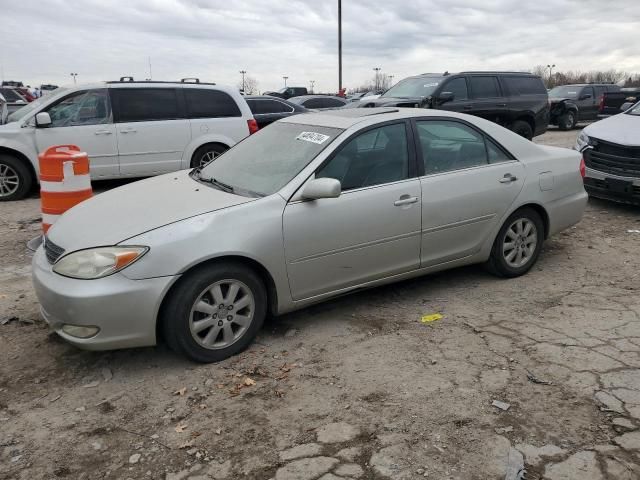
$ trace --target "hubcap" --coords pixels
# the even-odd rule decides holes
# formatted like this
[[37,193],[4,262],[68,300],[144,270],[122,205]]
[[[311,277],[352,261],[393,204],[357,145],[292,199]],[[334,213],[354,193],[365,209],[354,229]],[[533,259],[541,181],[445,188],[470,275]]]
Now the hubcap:
[[11,166],[4,164],[0,164],[0,197],[5,197],[14,194],[18,190],[20,181],[17,173]]
[[220,349],[228,347],[240,339],[251,325],[255,311],[255,302],[253,294],[247,285],[237,280],[221,280],[207,287],[197,298],[191,310],[189,321],[189,327],[193,338],[201,346],[208,349]]
[[537,230],[535,224],[530,220],[526,218],[522,218],[514,221],[507,230],[503,242],[503,255],[506,262],[511,268],[519,268],[527,264],[532,258],[537,246]]
[[203,167],[214,160],[221,154],[215,151],[208,151],[204,153],[200,159],[200,166]]

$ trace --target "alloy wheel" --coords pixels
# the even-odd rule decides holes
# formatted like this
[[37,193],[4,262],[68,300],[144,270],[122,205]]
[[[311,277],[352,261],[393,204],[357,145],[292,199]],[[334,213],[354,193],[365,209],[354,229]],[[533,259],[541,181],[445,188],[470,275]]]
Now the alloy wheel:
[[511,268],[520,268],[527,264],[532,258],[535,252],[537,244],[537,230],[534,222],[527,218],[520,218],[513,222],[506,231],[503,243],[503,255],[506,262]]
[[256,308],[254,294],[246,284],[237,280],[229,279],[215,282],[200,293],[191,309],[189,321],[189,326],[192,337],[200,346],[209,349],[220,349],[228,347],[240,339],[252,323]]
[[214,160],[219,156],[221,155],[220,153],[212,150],[208,150],[210,151],[205,152],[200,159],[199,166],[202,167],[206,166],[208,164]]
[[18,189],[20,185],[20,180],[18,174],[11,166],[4,164],[0,164],[0,197],[6,197],[11,195],[15,193]]

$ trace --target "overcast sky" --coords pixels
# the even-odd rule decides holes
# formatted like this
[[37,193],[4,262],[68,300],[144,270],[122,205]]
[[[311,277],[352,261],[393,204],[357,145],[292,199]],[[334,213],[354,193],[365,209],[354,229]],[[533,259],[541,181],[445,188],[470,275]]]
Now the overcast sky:
[[[70,72],[78,72],[78,83],[114,79],[127,74],[142,79],[149,77],[149,60],[151,56],[152,78],[162,80],[194,77],[227,84],[238,84],[241,69],[257,80],[261,91],[282,87],[284,74],[289,77],[288,85],[308,86],[310,80],[316,80],[316,90],[337,91],[337,0],[0,0],[0,62],[4,79],[21,80],[31,84],[49,83],[64,84],[72,82]],[[398,79],[416,73],[475,69],[528,69],[539,64],[555,63],[560,69],[616,69],[640,73],[640,0],[378,0],[343,0],[343,84],[351,88],[371,78],[375,66]]]

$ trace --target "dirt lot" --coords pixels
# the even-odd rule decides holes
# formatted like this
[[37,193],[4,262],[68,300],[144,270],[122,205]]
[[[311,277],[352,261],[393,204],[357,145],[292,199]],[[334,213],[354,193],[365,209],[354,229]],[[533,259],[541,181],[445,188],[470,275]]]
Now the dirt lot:
[[[640,233],[640,209],[592,200],[581,224],[547,242],[537,266],[526,276],[511,280],[498,280],[477,267],[465,268],[364,292],[269,321],[255,344],[244,354],[219,364],[203,366],[189,363],[162,347],[101,353],[82,352],[59,341],[41,320],[30,282],[30,258],[24,244],[38,234],[38,199],[0,205],[0,479],[138,479],[266,479],[287,480],[324,479],[516,479],[519,466],[524,460],[528,479],[570,480],[640,479],[640,272],[639,267]],[[578,132],[549,132],[537,141],[571,147]],[[420,323],[420,316],[439,311],[445,318],[430,324]],[[492,405],[494,399],[511,405],[506,411]]]

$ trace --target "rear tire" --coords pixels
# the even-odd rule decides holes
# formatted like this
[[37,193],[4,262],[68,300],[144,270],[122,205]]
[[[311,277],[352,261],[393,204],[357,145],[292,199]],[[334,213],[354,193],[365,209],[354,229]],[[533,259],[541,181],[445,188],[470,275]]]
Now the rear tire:
[[228,150],[228,147],[220,144],[206,144],[197,149],[192,158],[190,166],[193,168],[202,167],[211,162]]
[[539,214],[531,208],[522,208],[511,214],[507,219],[500,230],[494,242],[489,260],[486,265],[487,269],[495,275],[510,278],[520,276],[528,272],[536,262],[542,247],[544,239],[544,224]]
[[521,136],[529,140],[533,139],[533,130],[530,124],[523,120],[516,120],[512,125],[511,129],[516,133]]
[[265,285],[254,271],[243,265],[235,263],[221,263],[213,265],[206,265],[185,275],[170,293],[159,319],[164,339],[173,350],[186,356],[194,361],[202,363],[218,362],[243,351],[253,340],[262,327],[267,311],[267,297]]
[[11,201],[23,199],[29,194],[34,183],[34,176],[30,168],[22,160],[11,155],[4,154],[0,154],[0,201]]
[[558,126],[560,130],[567,131],[576,127],[577,121],[576,117],[575,112],[569,111],[561,115],[558,119]]

